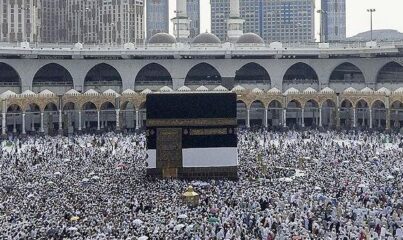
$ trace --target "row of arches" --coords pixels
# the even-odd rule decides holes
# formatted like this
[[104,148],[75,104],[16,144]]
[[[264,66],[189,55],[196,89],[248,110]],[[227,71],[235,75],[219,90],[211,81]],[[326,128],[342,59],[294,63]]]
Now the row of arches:
[[[276,99],[266,105],[261,101],[257,100],[248,105],[240,99],[237,103],[237,117],[239,126],[251,127],[256,126],[262,126],[275,129],[285,127],[294,128],[309,127],[340,128],[349,129],[353,128],[370,129],[394,129],[399,130],[403,125],[403,102],[395,101],[387,108],[384,102],[377,100],[370,104],[363,99],[355,103],[347,99],[342,100],[338,108],[336,103],[330,99],[320,103],[312,99],[303,103],[297,100],[291,100],[285,105]],[[49,102],[42,111],[38,104],[32,103],[23,108],[16,104],[10,105],[3,116],[6,126],[3,130],[3,134],[7,132],[18,133],[31,133],[40,132],[51,134],[62,132],[71,134],[78,131],[85,132],[123,130],[133,131],[145,125],[147,111],[143,103],[137,108],[129,101],[121,103],[117,109],[116,103],[106,101],[98,107],[95,103],[89,101],[81,105],[69,101],[59,108],[55,103]]]
[[2,132],[15,133],[37,133],[54,134],[62,132],[65,134],[71,134],[77,131],[83,132],[108,131],[113,131],[119,129],[124,129],[133,130],[138,129],[145,125],[146,115],[145,104],[140,105],[139,109],[136,109],[132,102],[128,102],[122,103],[118,111],[117,110],[114,103],[106,101],[99,108],[92,102],[87,102],[79,106],[72,102],[66,102],[60,110],[54,103],[48,103],[42,112],[38,105],[34,103],[30,104],[24,109],[20,106],[16,104],[9,105],[5,115],[6,128]]
[[[315,127],[334,128],[339,127],[347,129],[352,128],[370,129],[373,128],[384,129],[388,128],[387,120],[392,128],[399,129],[403,126],[403,103],[396,101],[391,105],[390,109],[387,109],[384,103],[379,100],[375,101],[371,106],[364,100],[360,100],[354,105],[347,99],[341,102],[340,108],[336,108],[336,103],[329,99],[320,105],[314,100],[308,100],[303,106],[298,100],[290,100],[285,109],[279,101],[275,100],[269,103],[267,107],[260,101],[254,101],[249,107],[242,101],[237,101],[237,110],[238,124],[242,126],[264,126],[274,128],[289,127],[293,128],[304,127]],[[390,113],[390,119],[387,118],[388,110]]]
[[[33,90],[38,92],[46,88],[55,87],[61,88],[67,90],[74,88],[73,78],[66,68],[56,63],[51,63],[40,68],[34,76],[32,86]],[[110,88],[118,92],[122,91],[122,78],[118,71],[110,65],[105,63],[101,63],[93,67],[86,75],[84,81],[84,90],[92,88],[98,90],[105,90]],[[167,69],[161,65],[156,63],[150,63],[140,70],[135,79],[135,86],[136,90],[141,90],[145,87],[158,86],[168,86],[172,88],[173,84],[171,75]],[[319,79],[315,70],[310,65],[300,62],[291,66],[285,73],[283,77],[283,88],[287,89],[292,86],[303,84],[312,87],[319,86]],[[191,68],[187,74],[185,80],[185,86],[202,85],[222,85],[222,77],[215,67],[207,63],[199,63]],[[251,61],[235,72],[234,85],[255,84],[271,85],[271,77],[264,67]],[[365,78],[363,73],[358,67],[351,63],[345,62],[336,67],[332,72],[329,79],[329,83],[365,83]],[[403,66],[396,62],[389,62],[380,69],[377,78],[377,83],[403,83]],[[0,87],[8,87],[16,93],[21,85],[21,81],[19,75],[14,68],[5,63],[0,63]]]

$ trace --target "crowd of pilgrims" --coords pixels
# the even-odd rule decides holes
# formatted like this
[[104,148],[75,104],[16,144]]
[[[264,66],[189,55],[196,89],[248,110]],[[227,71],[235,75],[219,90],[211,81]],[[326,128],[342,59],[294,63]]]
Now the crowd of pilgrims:
[[[192,181],[148,179],[145,172],[146,144],[144,133],[130,134],[105,133],[101,135],[53,136],[40,136],[10,139],[2,142],[0,153],[0,239],[204,239],[361,239],[403,239],[403,201],[402,172],[403,166],[402,135],[364,132],[308,131],[271,132],[260,129],[256,130],[239,130],[239,181],[219,180]],[[199,206],[188,206],[183,200],[181,195],[190,184],[200,195]]]

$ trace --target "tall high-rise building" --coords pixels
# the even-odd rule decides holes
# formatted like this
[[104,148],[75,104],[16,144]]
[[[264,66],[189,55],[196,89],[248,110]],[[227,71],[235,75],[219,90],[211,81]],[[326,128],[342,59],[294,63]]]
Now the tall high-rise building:
[[65,1],[45,0],[41,0],[41,10],[42,8],[41,15],[41,42],[60,42],[67,41],[67,30],[68,26],[67,21],[67,2]]
[[322,26],[323,30],[324,40],[328,42],[340,41],[346,39],[346,0],[321,0],[321,4],[323,12]]
[[169,0],[147,0],[146,3],[146,12],[147,18],[146,22],[147,36],[148,39],[152,36],[156,34],[161,32],[168,33],[169,31]]
[[193,38],[200,34],[200,0],[187,0],[187,14],[190,20],[190,38]]
[[[241,18],[245,20],[244,28],[244,32],[250,32],[258,34],[267,42],[279,41],[282,42],[311,42],[315,41],[314,21],[315,11],[315,0],[240,0],[240,12]],[[227,32],[227,26],[226,22],[229,17],[230,11],[229,0],[211,0],[211,29],[212,33],[218,36],[222,40],[226,40]]]
[[112,42],[119,43],[125,43],[129,42],[144,43],[145,37],[145,11],[144,0],[123,0],[119,1],[103,0],[99,15],[100,15],[99,26],[100,24],[100,30],[97,37],[101,43],[108,43]]
[[2,0],[0,4],[0,31],[1,35],[0,40],[10,42],[21,42],[25,41],[30,42],[36,42],[41,40],[40,33],[40,12],[41,4],[40,0]]
[[45,42],[66,42],[71,43],[75,42],[90,43],[123,43],[132,42],[143,43],[145,37],[144,4],[144,0],[122,0],[118,1],[106,0],[70,0],[64,1],[46,0],[42,0],[45,6],[42,13],[43,17],[42,32]]

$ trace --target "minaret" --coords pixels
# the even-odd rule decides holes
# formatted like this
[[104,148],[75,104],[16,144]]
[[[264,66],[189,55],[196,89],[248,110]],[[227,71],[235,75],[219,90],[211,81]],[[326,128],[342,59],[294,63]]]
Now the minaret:
[[239,0],[230,0],[230,15],[228,20],[227,21],[227,32],[228,38],[230,42],[235,42],[239,37],[243,35],[243,25],[245,21],[246,20],[241,19],[240,14]]
[[187,0],[176,0],[177,8],[176,12],[175,10],[176,17],[171,20],[174,26],[174,34],[179,41],[184,41],[189,38],[190,34],[189,25],[190,27],[190,19],[188,18],[187,11]]

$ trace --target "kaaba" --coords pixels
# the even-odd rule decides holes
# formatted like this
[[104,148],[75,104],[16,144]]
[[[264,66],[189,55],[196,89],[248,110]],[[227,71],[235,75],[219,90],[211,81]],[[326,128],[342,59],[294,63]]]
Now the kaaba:
[[200,179],[237,179],[238,162],[236,126],[237,127],[236,93],[198,93],[192,92],[190,93],[158,93],[148,94],[146,100],[146,124],[147,146],[147,175],[152,177],[161,178]]

